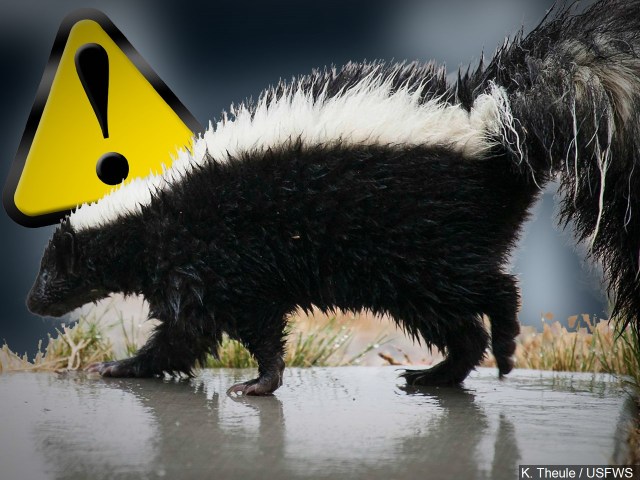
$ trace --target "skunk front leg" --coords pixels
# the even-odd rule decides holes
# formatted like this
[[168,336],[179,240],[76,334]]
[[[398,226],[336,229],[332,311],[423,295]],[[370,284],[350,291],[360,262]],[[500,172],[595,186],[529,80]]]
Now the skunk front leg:
[[284,313],[278,312],[277,314],[263,315],[260,320],[249,323],[236,331],[232,336],[238,339],[249,351],[254,357],[258,364],[258,377],[249,381],[234,385],[227,390],[227,394],[258,395],[269,395],[282,385],[285,365],[283,358],[284,354],[285,338],[284,330],[286,323]]
[[127,359],[93,364],[87,367],[87,371],[99,373],[103,376],[114,377],[145,377],[162,376],[165,372],[171,374],[180,373],[191,375],[194,366],[198,363],[202,364],[208,353],[215,353],[223,335],[213,318],[204,307],[198,296],[194,298],[189,296],[178,297],[178,292],[165,296],[169,301],[150,301],[150,317],[161,321],[147,342],[133,357]]
[[162,376],[165,372],[171,374],[180,373],[191,375],[195,363],[204,361],[206,354],[214,350],[210,347],[214,342],[191,334],[181,329],[169,328],[165,322],[157,327],[150,339],[133,357],[122,360],[91,364],[86,370],[90,372],[95,372],[107,377],[147,377]]

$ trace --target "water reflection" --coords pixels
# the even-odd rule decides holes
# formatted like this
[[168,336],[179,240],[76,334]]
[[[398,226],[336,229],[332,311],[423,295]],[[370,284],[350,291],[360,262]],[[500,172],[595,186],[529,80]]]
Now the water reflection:
[[517,476],[517,467],[521,458],[515,434],[515,426],[505,414],[500,413],[495,427],[496,419],[489,417],[478,403],[473,390],[463,388],[401,387],[407,394],[428,396],[436,400],[446,413],[426,434],[404,441],[401,454],[417,459],[412,467],[426,471],[435,471],[448,462],[447,474],[462,479],[471,475],[475,478],[511,479]]
[[[375,369],[355,369],[352,376],[330,371],[294,371],[290,380],[293,395],[283,394],[265,399],[241,398],[222,403],[220,423],[226,434],[225,443],[234,450],[239,448],[250,467],[246,473],[255,472],[256,461],[275,478],[408,478],[427,472],[445,471],[453,477],[496,478],[513,478],[519,456],[511,422],[503,415],[496,430],[476,401],[473,391],[455,388],[447,389],[409,389],[405,387],[390,388],[384,379],[361,378],[375,376]],[[208,392],[224,391],[223,377],[205,375],[198,380],[199,387]],[[498,442],[509,441],[510,449],[498,448],[484,449],[483,440],[488,434]],[[215,393],[210,393],[211,400],[219,407],[221,398]],[[491,451],[499,457],[492,461]]]
[[[561,459],[606,463],[615,449],[616,424],[624,402],[613,385],[577,376],[563,383],[550,376],[519,375],[516,379],[500,382],[491,374],[468,379],[465,388],[410,389],[399,385],[393,369],[357,368],[288,370],[285,385],[275,396],[263,398],[230,398],[225,389],[255,372],[224,370],[206,371],[191,381],[127,380],[90,379],[80,375],[63,378],[38,374],[0,375],[0,453],[0,476],[8,478],[245,478],[413,478],[417,477],[513,479],[519,463],[556,463]],[[589,411],[589,422],[584,422],[584,411]]]
[[137,478],[156,470],[156,442],[161,432],[153,412],[125,387],[105,382],[86,382],[73,376],[65,378],[49,374],[31,374],[15,375],[9,374],[1,377],[0,402],[3,408],[0,414],[0,478],[28,478],[32,480],[51,478]]

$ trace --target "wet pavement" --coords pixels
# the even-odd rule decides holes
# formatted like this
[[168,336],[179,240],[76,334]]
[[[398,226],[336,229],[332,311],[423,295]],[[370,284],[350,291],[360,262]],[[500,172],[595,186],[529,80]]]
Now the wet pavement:
[[603,376],[518,370],[499,382],[494,369],[481,369],[466,380],[463,388],[438,388],[406,390],[393,367],[345,367],[286,370],[285,383],[271,398],[230,398],[225,392],[233,383],[253,377],[252,370],[206,370],[193,380],[125,380],[88,377],[83,374],[12,373],[0,375],[0,479],[206,478],[211,479],[406,479],[413,478],[516,479],[518,464],[604,464],[624,462],[626,454],[625,436],[633,405],[616,380]]

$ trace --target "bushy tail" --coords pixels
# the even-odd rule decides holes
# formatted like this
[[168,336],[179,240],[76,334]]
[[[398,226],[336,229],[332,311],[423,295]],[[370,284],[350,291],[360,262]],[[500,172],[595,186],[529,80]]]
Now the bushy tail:
[[564,225],[571,224],[579,241],[587,242],[592,257],[602,262],[611,295],[615,302],[612,316],[623,329],[629,324],[640,331],[640,4],[640,0],[601,0],[581,14],[575,14],[571,8],[552,11],[541,25],[524,38],[520,36],[500,50],[488,66],[463,80],[481,90],[491,84],[505,88],[513,124],[504,129],[503,143],[512,156],[541,183],[550,178],[559,178],[561,199],[560,217]]

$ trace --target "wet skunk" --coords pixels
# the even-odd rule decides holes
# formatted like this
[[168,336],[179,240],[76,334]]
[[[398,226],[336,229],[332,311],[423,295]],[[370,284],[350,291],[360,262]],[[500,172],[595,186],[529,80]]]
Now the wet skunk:
[[[129,182],[93,205],[83,205],[61,222],[43,256],[41,270],[27,301],[31,312],[57,316],[114,292],[145,295],[153,318],[161,321],[148,343],[131,359],[93,365],[89,369],[105,376],[142,377],[171,372],[188,372],[209,353],[215,354],[224,332],[241,341],[259,362],[259,377],[229,390],[250,395],[270,394],[282,384],[286,317],[297,308],[362,310],[389,315],[412,335],[446,352],[446,360],[431,369],[406,371],[403,375],[410,385],[458,384],[479,364],[490,342],[501,376],[511,371],[517,325],[518,292],[515,279],[503,270],[521,226],[542,187],[553,177],[561,181],[561,221],[573,225],[578,241],[588,242],[592,258],[603,263],[618,326],[639,326],[640,174],[634,167],[640,159],[640,1],[605,0],[576,16],[568,9],[552,15],[527,36],[520,35],[499,50],[490,62],[448,84],[444,69],[431,64],[349,64],[340,69],[325,69],[266,90],[255,104],[240,105],[197,139],[191,152],[182,152],[165,173]],[[491,320],[491,335],[483,328],[482,314]]]

